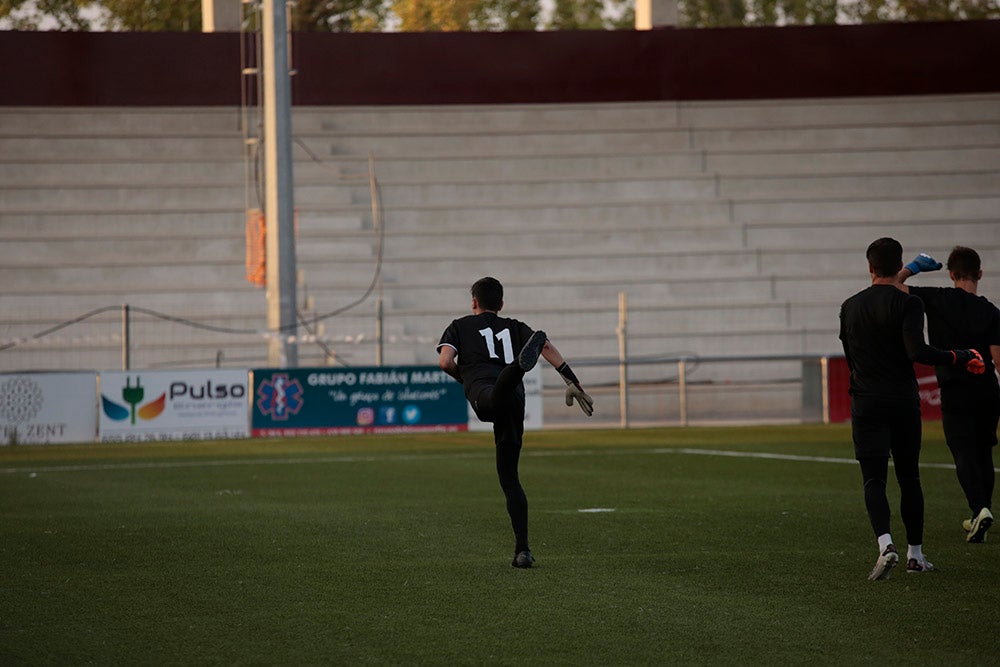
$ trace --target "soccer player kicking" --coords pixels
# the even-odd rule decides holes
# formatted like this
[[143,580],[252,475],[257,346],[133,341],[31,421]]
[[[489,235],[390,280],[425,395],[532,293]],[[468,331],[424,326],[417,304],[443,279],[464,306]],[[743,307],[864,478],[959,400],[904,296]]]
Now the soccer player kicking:
[[523,322],[497,315],[503,306],[503,286],[496,278],[485,277],[471,285],[472,314],[454,320],[444,332],[437,347],[441,369],[463,384],[464,392],[475,413],[482,421],[493,423],[498,478],[503,491],[515,538],[514,567],[530,568],[534,562],[528,541],[528,503],[518,476],[518,465],[524,429],[525,398],[522,380],[541,356],[556,368],[567,385],[566,404],[571,406],[574,399],[588,417],[593,414],[593,400],[583,390],[577,377],[543,331],[534,331]]
[[907,294],[898,286],[897,275],[902,268],[902,246],[892,238],[880,238],[869,246],[866,253],[872,285],[843,302],[840,312],[840,336],[850,372],[852,433],[856,457],[859,461],[864,483],[864,503],[878,544],[879,556],[869,576],[870,581],[888,579],[899,558],[890,533],[890,510],[886,492],[889,456],[893,458],[896,478],[900,488],[900,514],[907,534],[907,572],[924,572],[934,569],[923,553],[924,501],[918,467],[921,442],[921,418],[918,389],[913,365],[914,361],[931,365],[955,365],[969,370],[984,364],[973,349],[943,350],[927,345],[923,339],[924,309],[921,300]]
[[[972,513],[963,523],[967,542],[982,543],[994,520],[990,509],[995,477],[992,450],[997,443],[997,427],[1000,420],[1000,385],[994,372],[971,375],[949,366],[935,366],[941,394],[942,422],[947,444],[955,462],[957,476]],[[971,248],[956,246],[948,257],[947,268],[954,287],[932,287],[902,286],[904,290],[922,300],[927,316],[928,339],[931,345],[944,348],[967,347],[975,349],[984,358],[992,357],[994,368],[1000,370],[1000,310],[984,297],[976,295],[982,275],[980,256]],[[922,252],[897,275],[901,283],[914,274],[941,269],[943,265]]]

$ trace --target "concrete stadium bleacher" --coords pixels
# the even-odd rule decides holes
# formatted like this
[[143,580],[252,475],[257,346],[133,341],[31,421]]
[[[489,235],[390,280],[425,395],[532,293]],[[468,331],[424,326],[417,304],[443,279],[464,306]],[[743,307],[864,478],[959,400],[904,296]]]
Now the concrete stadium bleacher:
[[[617,356],[618,292],[628,294],[631,355],[836,354],[838,304],[868,283],[863,249],[876,236],[894,235],[910,254],[925,250],[942,258],[955,243],[977,247],[987,269],[981,292],[1000,300],[1000,94],[756,101],[295,108],[293,121],[300,293],[305,318],[338,310],[365,294],[376,269],[377,244],[367,178],[369,153],[374,161],[384,225],[385,364],[436,363],[435,341],[449,321],[469,309],[468,284],[486,274],[506,283],[508,313],[547,330],[567,358],[584,362]],[[22,108],[0,108],[0,340],[21,339],[97,308],[125,303],[214,326],[250,331],[266,329],[264,293],[244,281],[246,191],[238,108]],[[266,339],[258,333],[220,334],[135,314],[133,366],[266,365]],[[120,363],[120,314],[110,312],[0,353],[0,370],[112,368]],[[371,296],[359,306],[322,322],[318,332],[342,363],[374,364],[375,305]],[[703,368],[701,379],[746,379],[758,371]],[[329,364],[325,349],[302,342],[300,364]],[[587,368],[592,384],[617,382],[616,366]],[[922,284],[946,285],[944,272],[915,280]]]

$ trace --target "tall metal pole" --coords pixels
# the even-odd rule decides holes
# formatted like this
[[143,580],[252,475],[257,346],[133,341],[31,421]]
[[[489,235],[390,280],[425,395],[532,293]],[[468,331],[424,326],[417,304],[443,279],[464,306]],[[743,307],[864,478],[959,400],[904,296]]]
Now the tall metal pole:
[[679,400],[680,426],[687,426],[688,422],[687,394],[686,371],[686,362],[683,358],[677,361],[678,375]]
[[619,323],[617,331],[619,350],[619,378],[620,422],[621,428],[627,428],[629,424],[629,410],[627,364],[628,355],[627,350],[627,297],[625,292],[619,292]]
[[297,275],[294,230],[294,203],[291,128],[291,98],[288,55],[288,39],[285,0],[264,0],[263,25],[264,59],[263,87],[264,91],[265,180],[266,262],[268,328],[278,334],[269,342],[269,362],[271,366],[294,367],[298,365],[296,334],[296,287]]
[[[376,303],[376,336],[375,364],[380,368],[383,364],[384,339],[383,334],[384,313],[383,308],[383,287],[380,266],[376,278],[377,282]],[[381,224],[377,185],[374,168],[374,158],[373,153],[369,152],[369,180],[373,218],[373,226],[375,234],[381,245]]]
[[130,369],[130,349],[131,345],[130,334],[130,307],[127,303],[122,305],[122,331],[121,335],[122,341],[122,369],[126,371]]

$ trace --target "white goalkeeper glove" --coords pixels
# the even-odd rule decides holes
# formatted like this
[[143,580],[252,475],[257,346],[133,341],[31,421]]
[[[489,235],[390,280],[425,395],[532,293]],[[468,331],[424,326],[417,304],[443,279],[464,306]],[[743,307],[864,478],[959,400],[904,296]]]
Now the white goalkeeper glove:
[[593,414],[593,399],[577,384],[571,382],[567,384],[566,396],[566,406],[572,406],[575,399],[585,415],[590,416]]
[[565,362],[556,369],[560,374],[567,385],[566,396],[566,406],[573,406],[574,398],[586,416],[591,416],[593,413],[593,400],[582,388],[574,372],[569,367]]

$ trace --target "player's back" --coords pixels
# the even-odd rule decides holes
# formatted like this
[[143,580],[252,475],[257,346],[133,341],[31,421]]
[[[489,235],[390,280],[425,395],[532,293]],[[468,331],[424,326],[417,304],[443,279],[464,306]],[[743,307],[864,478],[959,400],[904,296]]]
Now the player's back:
[[[1000,312],[988,299],[955,287],[925,287],[909,286],[910,293],[921,299],[925,306],[929,342],[936,347],[947,349],[976,349],[988,364],[991,358],[990,345],[1000,345]],[[976,391],[996,390],[998,385],[996,375],[990,372],[974,375],[956,366],[937,366],[936,370],[941,387],[955,383],[972,388]]]
[[494,380],[505,366],[513,362],[519,352],[533,332],[530,327],[516,319],[503,317],[493,312],[484,312],[463,317],[452,321],[441,340],[441,344],[454,346],[458,354],[456,361],[464,384],[468,386],[478,382]]
[[[915,306],[907,301],[915,298],[890,285],[873,285],[846,300],[841,308],[841,337],[851,365],[851,393],[856,396],[877,396],[890,399],[913,400],[917,399],[917,385],[912,361],[908,354],[904,338],[904,330],[907,325],[907,309]],[[918,306],[920,323],[922,328],[922,307]]]

